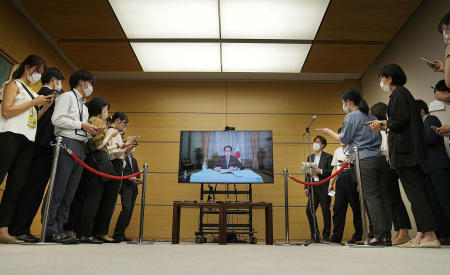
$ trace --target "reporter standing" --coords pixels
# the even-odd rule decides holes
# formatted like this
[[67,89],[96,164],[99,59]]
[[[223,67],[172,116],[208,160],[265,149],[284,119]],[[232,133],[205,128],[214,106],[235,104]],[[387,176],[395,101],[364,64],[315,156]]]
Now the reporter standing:
[[[62,137],[62,145],[67,147],[73,152],[83,161],[85,157],[84,152],[84,146],[88,139],[88,134],[96,135],[98,129],[87,121],[89,117],[88,109],[85,105],[86,97],[89,97],[93,91],[94,75],[87,71],[83,70],[79,70],[72,73],[69,80],[71,91],[64,93],[56,98],[54,112],[52,116],[52,122],[55,127],[55,136]],[[79,183],[84,168],[79,164],[65,151],[61,150],[58,161],[54,184],[53,194],[50,202],[46,238],[49,241],[66,244],[78,244],[79,240],[64,233],[63,225],[67,222],[71,204]]]
[[[2,145],[0,148],[0,183],[8,173],[6,187],[0,205],[0,243],[8,243],[12,244],[21,242],[9,234],[8,229],[11,223],[19,201],[21,192],[25,183],[27,172],[31,165],[32,158],[33,144],[36,133],[37,121],[48,108],[53,101],[54,96],[38,96],[29,86],[39,81],[42,73],[44,73],[46,65],[44,59],[36,55],[30,55],[22,62],[12,76],[12,80],[5,83],[3,91],[0,95],[2,100],[1,105],[0,128],[0,142]],[[38,106],[43,105],[45,106],[40,110]]]
[[[389,64],[380,69],[379,76],[381,89],[390,95],[386,121],[374,121],[370,124],[370,128],[375,131],[387,130],[389,135],[389,156],[391,167],[395,169],[400,179],[406,194],[410,202],[413,213],[418,229],[418,233],[415,239],[403,245],[403,247],[434,248],[440,248],[440,243],[435,234],[437,227],[427,198],[425,194],[425,178],[419,165],[424,161],[426,154],[423,132],[423,122],[418,111],[414,98],[408,90],[403,86],[407,80],[406,76],[401,68],[395,64]],[[420,235],[420,231],[425,233]]]
[[[27,174],[27,179],[20,198],[19,204],[12,223],[9,229],[11,234],[20,240],[28,242],[37,242],[39,239],[31,235],[30,228],[41,203],[46,187],[50,177],[53,154],[51,144],[55,139],[54,132],[54,128],[51,122],[51,118],[54,108],[53,103],[41,117],[37,126],[36,136],[33,151],[32,164]],[[62,93],[62,82],[64,78],[63,74],[56,68],[48,68],[42,76],[41,81],[43,85],[38,94],[43,96],[52,95],[56,96]]]

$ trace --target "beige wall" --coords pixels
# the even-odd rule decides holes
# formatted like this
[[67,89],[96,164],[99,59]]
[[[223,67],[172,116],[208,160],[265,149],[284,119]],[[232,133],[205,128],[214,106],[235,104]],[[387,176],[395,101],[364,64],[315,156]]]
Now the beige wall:
[[[405,86],[413,95],[417,99],[422,99],[428,104],[434,100],[433,91],[430,86],[435,84],[441,79],[443,79],[443,74],[434,72],[428,68],[425,63],[419,59],[423,57],[429,60],[442,59],[444,55],[444,47],[442,34],[437,33],[437,25],[442,16],[450,9],[450,4],[448,0],[425,0],[400,31],[366,72],[361,79],[362,92],[370,106],[380,101],[387,103],[389,100],[388,94],[381,90],[379,84],[378,71],[382,66],[393,63],[398,64],[406,73],[408,80]],[[446,110],[433,113],[434,115],[438,116],[443,123],[450,124],[450,105],[447,103]],[[411,220],[414,222],[409,203],[402,190],[404,201],[407,206]],[[416,228],[413,224],[413,232]]]

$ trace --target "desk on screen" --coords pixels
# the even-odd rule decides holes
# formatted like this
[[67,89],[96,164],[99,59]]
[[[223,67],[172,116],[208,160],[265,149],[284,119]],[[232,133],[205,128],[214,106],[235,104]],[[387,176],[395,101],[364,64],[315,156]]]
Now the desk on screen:
[[235,171],[231,173],[216,172],[212,169],[208,169],[205,171],[200,171],[191,175],[190,182],[197,183],[263,183],[262,177],[253,171],[249,169],[242,170],[238,171]]

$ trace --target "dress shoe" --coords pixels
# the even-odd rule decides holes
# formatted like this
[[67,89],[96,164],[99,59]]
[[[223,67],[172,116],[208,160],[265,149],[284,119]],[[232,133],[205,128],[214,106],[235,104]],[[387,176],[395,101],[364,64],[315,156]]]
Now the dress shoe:
[[79,244],[80,242],[81,241],[76,238],[74,238],[65,234],[66,233],[54,233],[51,235],[46,237],[46,240],[50,242],[52,242],[64,244]]
[[19,244],[24,242],[20,240],[19,240],[14,237],[0,237],[0,243],[7,244]]
[[414,248],[441,248],[441,244],[439,240],[432,240],[434,241],[429,241],[424,243],[420,243],[415,246]]
[[82,236],[80,238],[80,243],[95,244],[101,244],[104,242],[101,240],[99,240],[96,238],[95,237],[89,238]]
[[21,234],[23,235],[18,235],[14,237],[17,239],[25,242],[32,243],[36,243],[40,240],[34,236],[30,234]]
[[99,237],[96,238],[104,243],[119,243],[123,240],[119,239],[121,240],[118,239],[117,241],[116,239],[111,240],[107,240],[103,238]]
[[123,239],[123,241],[128,242],[132,241],[132,239],[125,236]]
[[359,244],[358,242],[362,241],[362,245],[363,244],[365,243],[360,239],[358,240],[356,239],[352,238],[350,239],[345,243],[350,244]]

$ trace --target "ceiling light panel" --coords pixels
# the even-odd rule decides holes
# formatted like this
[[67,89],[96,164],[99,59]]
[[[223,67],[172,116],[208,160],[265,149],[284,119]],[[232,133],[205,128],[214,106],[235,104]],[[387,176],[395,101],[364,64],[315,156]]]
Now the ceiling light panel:
[[220,0],[222,38],[263,39],[290,39],[313,40],[317,32],[330,0]]
[[128,39],[153,38],[219,38],[218,0],[117,0],[108,0]]
[[311,46],[311,44],[273,44],[251,43],[224,43],[222,46],[222,66],[224,72],[264,72],[287,73],[299,73],[307,56]]
[[142,67],[145,72],[220,72],[220,43],[130,43]]

